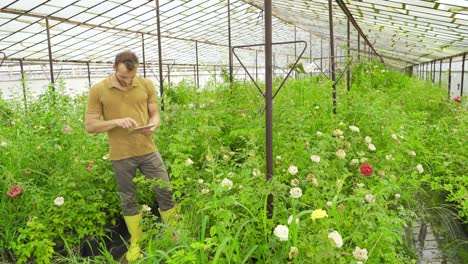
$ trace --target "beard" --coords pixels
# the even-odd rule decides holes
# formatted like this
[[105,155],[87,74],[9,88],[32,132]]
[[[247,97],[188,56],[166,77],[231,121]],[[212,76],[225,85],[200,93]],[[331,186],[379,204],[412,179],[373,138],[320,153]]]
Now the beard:
[[132,81],[130,81],[127,83],[124,81],[120,79],[119,78],[116,73],[115,76],[115,77],[118,82],[122,87],[126,87],[130,86],[130,85]]

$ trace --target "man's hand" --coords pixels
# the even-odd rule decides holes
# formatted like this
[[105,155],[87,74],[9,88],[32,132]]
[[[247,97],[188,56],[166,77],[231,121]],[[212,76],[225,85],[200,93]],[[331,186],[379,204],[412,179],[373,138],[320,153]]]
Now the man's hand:
[[134,119],[130,118],[121,118],[119,119],[114,119],[113,121],[115,125],[115,126],[119,127],[124,128],[138,127],[138,124]]

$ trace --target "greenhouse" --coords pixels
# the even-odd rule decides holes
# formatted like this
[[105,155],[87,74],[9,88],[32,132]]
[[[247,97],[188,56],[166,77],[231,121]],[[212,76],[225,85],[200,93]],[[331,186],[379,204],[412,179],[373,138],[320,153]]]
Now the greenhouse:
[[466,91],[468,87],[468,0],[298,0],[294,1],[220,0],[1,0],[0,11],[0,263],[410,263],[468,263],[468,160]]

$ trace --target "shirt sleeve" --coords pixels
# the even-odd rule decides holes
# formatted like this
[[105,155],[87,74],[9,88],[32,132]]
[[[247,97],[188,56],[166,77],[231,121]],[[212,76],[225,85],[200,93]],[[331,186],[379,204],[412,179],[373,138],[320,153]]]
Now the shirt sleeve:
[[99,96],[98,87],[95,86],[91,88],[88,96],[88,100],[86,112],[88,114],[98,114],[102,115],[102,105],[100,101]]
[[150,79],[146,79],[148,90],[148,98],[147,102],[148,104],[157,103],[157,97],[154,84],[153,83]]

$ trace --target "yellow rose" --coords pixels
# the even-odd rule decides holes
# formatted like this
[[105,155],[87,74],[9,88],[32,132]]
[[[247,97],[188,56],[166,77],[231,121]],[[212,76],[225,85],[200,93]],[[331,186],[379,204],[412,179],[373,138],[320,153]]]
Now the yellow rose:
[[313,220],[322,218],[327,217],[328,217],[327,213],[326,211],[321,209],[317,209],[312,212],[311,217]]

